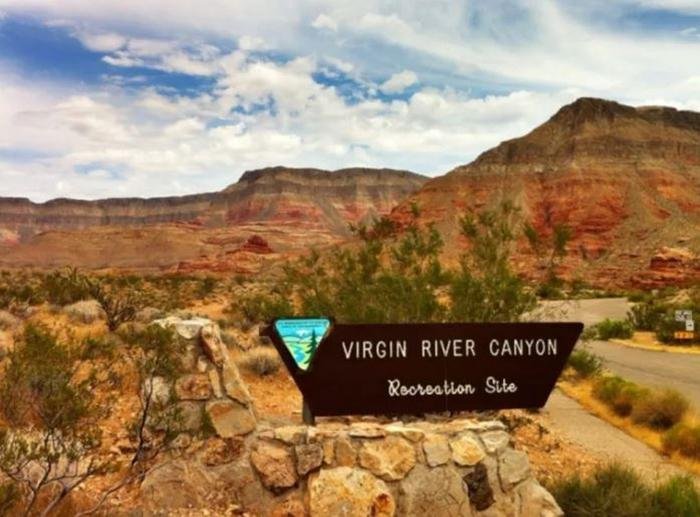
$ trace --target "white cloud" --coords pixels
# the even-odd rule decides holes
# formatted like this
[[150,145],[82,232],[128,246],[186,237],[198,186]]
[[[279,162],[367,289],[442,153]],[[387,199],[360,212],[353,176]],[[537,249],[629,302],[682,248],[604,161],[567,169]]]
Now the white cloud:
[[311,24],[311,26],[317,29],[327,29],[333,31],[338,31],[338,25],[336,21],[328,15],[324,14],[319,14],[314,20]]
[[[22,151],[24,159],[0,158],[0,186],[11,194],[43,199],[59,195],[91,198],[118,195],[161,195],[216,190],[236,180],[243,170],[279,164],[333,168],[355,165],[400,167],[436,175],[465,162],[499,142],[525,133],[579,95],[601,96],[635,104],[663,104],[700,109],[700,77],[690,66],[700,53],[700,40],[679,33],[641,35],[585,23],[551,0],[483,3],[446,1],[391,3],[369,0],[346,3],[326,3],[300,2],[292,12],[285,1],[221,3],[109,0],[97,3],[74,0],[0,0],[0,9],[33,16],[64,28],[113,67],[99,85],[39,80],[0,68],[0,148]],[[159,89],[129,68],[142,67],[210,78],[213,88],[195,93]],[[411,86],[409,98],[383,101],[375,94],[404,92]],[[671,8],[688,11],[692,3],[678,0]],[[618,0],[616,9],[629,8],[636,0]],[[659,6],[661,1],[648,0],[645,6]]]
[[87,49],[97,52],[113,52],[123,48],[126,44],[127,40],[124,36],[112,32],[96,33],[77,32],[75,35]]
[[399,93],[403,91],[407,88],[415,84],[418,80],[418,79],[415,73],[409,70],[405,70],[394,74],[387,80],[380,85],[380,90],[385,93],[391,94],[392,93]]

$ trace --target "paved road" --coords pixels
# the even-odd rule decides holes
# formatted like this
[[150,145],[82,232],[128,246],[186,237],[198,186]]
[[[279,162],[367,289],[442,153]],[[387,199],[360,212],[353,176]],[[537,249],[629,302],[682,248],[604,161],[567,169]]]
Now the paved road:
[[[644,385],[660,387],[672,387],[684,393],[691,401],[695,407],[700,409],[700,355],[678,354],[631,348],[605,341],[593,341],[586,345],[588,349],[602,358],[606,367],[616,374]],[[626,315],[629,305],[625,298],[608,298],[602,299],[581,300],[561,302],[547,302],[546,306],[550,312],[545,319],[557,319],[565,321],[581,321],[588,326],[608,318],[623,319]]]
[[[608,423],[589,413],[575,401],[567,397],[557,389],[551,395],[545,408],[545,413],[554,426],[568,438],[607,462],[619,462],[632,466],[648,480],[653,481],[666,478],[671,475],[683,475],[688,473],[684,470],[670,463],[661,455],[651,448]],[[700,477],[694,476],[696,484],[700,487]]]
[[588,349],[602,358],[606,367],[613,372],[623,377],[648,386],[665,387],[672,387],[685,394],[696,408],[700,409],[700,355],[678,354],[638,349],[603,341],[593,341],[585,345]]

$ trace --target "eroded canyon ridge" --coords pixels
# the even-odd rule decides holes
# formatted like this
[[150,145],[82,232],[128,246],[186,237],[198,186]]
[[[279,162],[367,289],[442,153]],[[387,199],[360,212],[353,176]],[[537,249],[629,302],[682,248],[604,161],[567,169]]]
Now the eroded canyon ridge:
[[[18,198],[0,198],[0,266],[54,267],[67,264],[91,268],[146,268],[254,272],[266,261],[349,238],[348,224],[388,214],[400,224],[410,216],[412,204],[420,207],[420,222],[434,222],[447,241],[445,261],[453,260],[465,244],[459,234],[459,216],[466,211],[479,211],[508,198],[522,208],[522,216],[544,235],[560,223],[573,229],[563,273],[570,278],[579,277],[593,284],[649,287],[700,280],[700,113],[664,107],[632,107],[601,99],[582,98],[560,109],[552,118],[525,136],[501,143],[472,162],[431,180],[409,172],[384,169],[346,169],[334,172],[279,167],[248,172],[235,184],[217,193],[167,198],[93,201],[55,200],[40,205]],[[536,261],[522,242],[516,255],[517,268],[530,275],[537,267]]]

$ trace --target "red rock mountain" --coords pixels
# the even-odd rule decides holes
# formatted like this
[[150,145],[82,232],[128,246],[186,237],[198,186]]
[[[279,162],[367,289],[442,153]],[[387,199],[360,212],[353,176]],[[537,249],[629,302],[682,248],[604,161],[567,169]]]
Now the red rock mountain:
[[336,242],[349,236],[348,225],[386,214],[401,200],[418,189],[425,181],[424,177],[410,172],[386,169],[344,169],[332,172],[322,170],[277,167],[245,172],[238,182],[216,193],[146,199],[130,198],[89,201],[58,199],[39,204],[20,198],[0,198],[0,266],[26,266],[49,267],[71,265],[89,268],[178,268],[182,270],[200,269],[248,272],[258,270],[264,257],[307,249],[312,246]]
[[[393,217],[400,221],[409,216],[411,203],[421,207],[421,221],[435,223],[447,239],[447,257],[455,256],[464,243],[459,234],[459,217],[466,211],[477,211],[508,198],[521,207],[524,217],[545,235],[558,223],[567,224],[573,231],[564,274],[598,284],[635,285],[651,286],[700,280],[700,114],[666,107],[631,107],[600,99],[583,98],[562,108],[549,120],[525,136],[504,142],[479,156],[476,160],[429,182],[394,210]],[[537,264],[521,244],[516,259],[517,267],[532,274]]]

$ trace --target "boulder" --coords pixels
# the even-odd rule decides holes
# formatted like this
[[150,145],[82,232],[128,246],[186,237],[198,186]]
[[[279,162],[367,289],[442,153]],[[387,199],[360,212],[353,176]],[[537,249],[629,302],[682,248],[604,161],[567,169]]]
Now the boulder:
[[227,395],[238,402],[244,405],[248,405],[251,401],[251,397],[239,373],[238,369],[234,363],[230,361],[224,363],[222,371],[222,378],[224,390]]
[[181,419],[179,423],[183,431],[195,432],[201,430],[202,426],[203,412],[203,404],[193,401],[182,401],[175,404],[175,407],[178,412]]
[[197,339],[205,325],[213,324],[212,322],[205,318],[197,318],[183,319],[176,316],[171,316],[153,321],[153,323],[165,328],[171,328],[178,335],[184,339],[189,341]]
[[426,460],[426,463],[431,467],[442,465],[448,462],[451,456],[451,452],[446,436],[438,434],[431,433],[426,435],[422,445]]
[[200,334],[203,349],[208,358],[218,367],[222,367],[226,362],[230,362],[228,356],[228,352],[222,340],[218,325],[206,319],[207,323],[202,326]]
[[250,458],[253,466],[260,476],[263,485],[272,491],[278,493],[294,486],[297,482],[297,476],[293,458],[289,448],[271,443],[260,442],[251,454]]
[[508,449],[499,456],[498,463],[498,470],[502,488],[505,491],[510,490],[513,486],[527,478],[530,474],[530,468],[528,458],[525,452]]
[[517,489],[517,493],[519,494],[521,503],[521,515],[526,516],[531,515],[541,517],[559,517],[565,515],[557,503],[552,495],[537,482],[533,479],[529,479],[520,485]]
[[455,463],[462,466],[474,466],[485,457],[485,452],[477,437],[471,432],[461,434],[450,442],[450,447],[452,451],[452,458]]
[[376,475],[387,481],[391,481],[403,479],[406,475],[416,465],[416,453],[412,445],[404,439],[397,436],[389,436],[382,439],[367,441],[363,444],[359,454],[360,465]]
[[296,445],[294,448],[296,459],[297,471],[300,476],[304,476],[312,471],[321,467],[323,460],[323,449],[321,445],[317,443],[311,443],[309,444]]
[[225,438],[248,434],[256,428],[256,420],[250,409],[235,402],[227,400],[215,400],[206,403],[206,412],[218,436]]
[[394,499],[385,483],[364,470],[348,467],[338,467],[330,469],[322,469],[318,474],[312,475],[309,484],[309,501],[311,517],[341,516],[346,517],[392,517],[395,513],[396,505]]
[[490,454],[494,454],[505,450],[510,443],[510,437],[508,433],[504,431],[490,431],[480,434],[480,436],[486,450]]
[[408,517],[421,517],[430,515],[444,517],[459,517],[472,515],[469,498],[461,478],[457,471],[452,467],[445,467],[429,468],[422,465],[417,465],[401,484],[400,492],[401,494],[399,514]]

